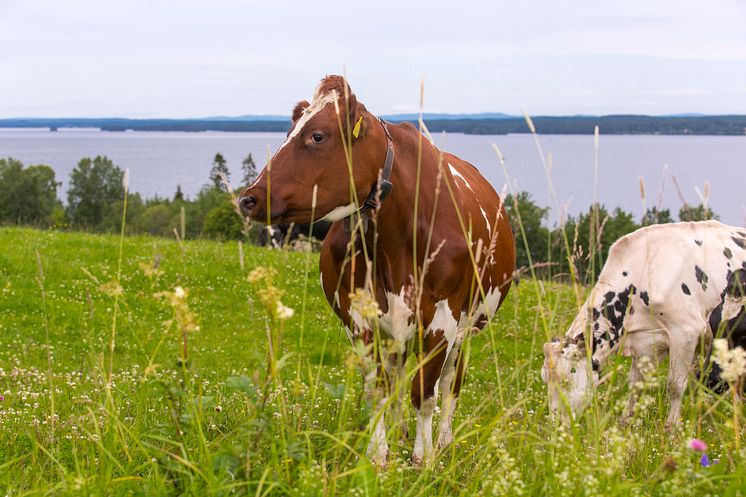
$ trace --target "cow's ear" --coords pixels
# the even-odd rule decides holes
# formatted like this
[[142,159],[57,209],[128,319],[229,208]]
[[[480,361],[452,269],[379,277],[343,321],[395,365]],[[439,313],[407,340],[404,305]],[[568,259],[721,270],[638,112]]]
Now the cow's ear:
[[354,94],[350,96],[350,123],[352,127],[351,132],[353,140],[361,139],[366,135],[369,128],[372,117],[367,111],[364,105],[358,102]]
[[297,103],[293,110],[291,119],[293,124],[300,118],[303,113],[310,105],[308,101],[304,100]]

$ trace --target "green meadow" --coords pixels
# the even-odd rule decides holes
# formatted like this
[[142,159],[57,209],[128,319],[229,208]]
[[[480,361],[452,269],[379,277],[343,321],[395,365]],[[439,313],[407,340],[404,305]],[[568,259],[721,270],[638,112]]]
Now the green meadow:
[[[240,246],[237,242],[185,241],[151,237],[124,237],[0,227],[0,495],[251,495],[437,496],[444,495],[704,495],[733,496],[746,494],[746,451],[742,442],[743,406],[713,394],[691,379],[685,398],[680,431],[666,434],[665,363],[647,373],[641,383],[631,387],[626,380],[627,361],[619,356],[603,369],[610,375],[580,419],[572,427],[562,428],[549,416],[545,387],[540,377],[543,341],[564,334],[588,288],[574,289],[560,282],[523,279],[487,328],[466,341],[467,376],[454,421],[454,443],[437,454],[430,467],[416,468],[410,463],[414,434],[414,413],[407,400],[409,438],[390,431],[391,458],[385,470],[374,468],[364,456],[369,437],[370,406],[366,405],[359,370],[364,353],[350,346],[342,326],[327,304],[319,287],[318,254]],[[640,396],[631,424],[621,427],[618,420],[629,392]],[[694,437],[706,441],[711,466],[703,466],[688,442]],[[294,312],[283,320],[274,306],[278,300]],[[410,378],[417,358],[409,357]]]

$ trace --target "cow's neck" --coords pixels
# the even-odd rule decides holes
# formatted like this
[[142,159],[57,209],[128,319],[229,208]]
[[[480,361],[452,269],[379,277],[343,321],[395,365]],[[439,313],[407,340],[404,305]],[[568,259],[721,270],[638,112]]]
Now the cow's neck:
[[[426,234],[423,236],[423,228],[430,225],[430,214],[437,209],[436,218],[440,221],[446,216],[442,209],[449,202],[447,189],[443,186],[437,206],[435,204],[434,193],[436,188],[437,164],[432,159],[433,146],[426,139],[422,140],[422,155],[419,179],[419,192],[416,191],[417,179],[417,133],[392,127],[396,154],[396,158],[391,177],[393,188],[377,212],[376,219],[377,244],[379,249],[405,246],[411,251],[415,235],[420,250],[424,247]],[[418,212],[415,220],[414,203],[417,197]],[[373,234],[369,233],[366,237],[370,244],[373,240]],[[438,230],[439,222],[436,222],[433,229]],[[412,230],[416,225],[417,233]]]
[[[636,292],[634,285],[629,285],[616,291],[612,286],[599,283],[594,289],[592,294],[584,305],[584,313],[590,323],[593,339],[591,344],[593,352],[592,356],[594,368],[600,367],[610,356],[619,350],[621,340],[624,334],[624,321],[629,308],[631,296]],[[583,322],[579,328],[574,326],[573,337],[582,336],[586,327]]]

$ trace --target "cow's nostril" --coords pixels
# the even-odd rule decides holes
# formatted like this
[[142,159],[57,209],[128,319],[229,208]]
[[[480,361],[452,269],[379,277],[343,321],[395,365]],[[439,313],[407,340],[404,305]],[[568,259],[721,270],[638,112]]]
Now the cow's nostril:
[[241,210],[244,215],[248,215],[252,211],[256,205],[256,200],[254,196],[250,195],[247,195],[240,198],[238,202]]

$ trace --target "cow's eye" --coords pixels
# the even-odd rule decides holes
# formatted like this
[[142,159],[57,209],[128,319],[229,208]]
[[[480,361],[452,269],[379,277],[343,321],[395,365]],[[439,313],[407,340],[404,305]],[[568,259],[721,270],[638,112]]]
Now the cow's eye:
[[311,137],[314,143],[320,143],[324,141],[325,137],[322,133],[316,132],[312,134]]

